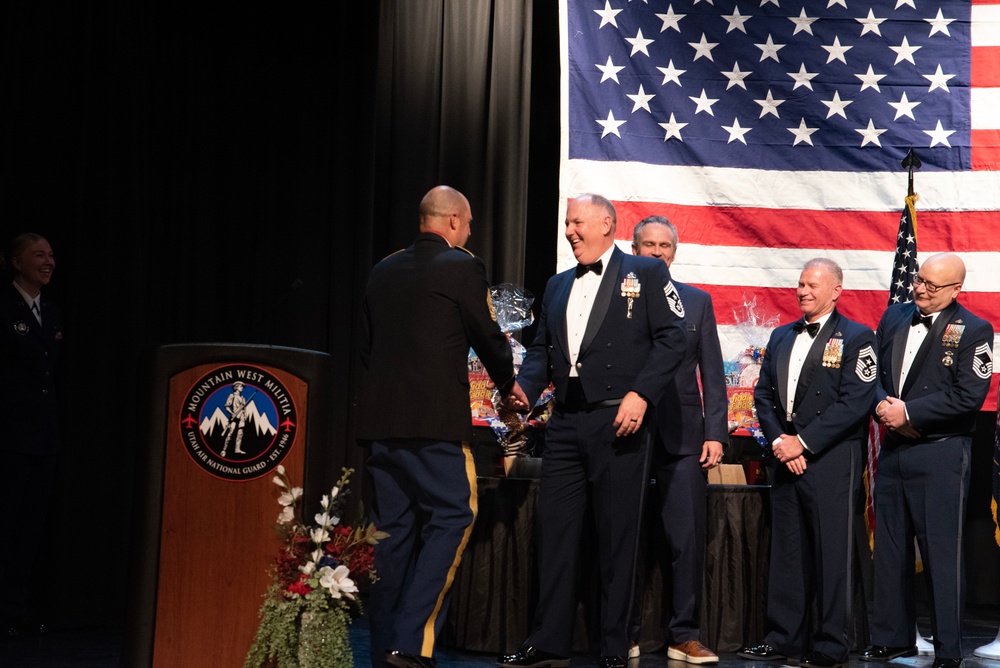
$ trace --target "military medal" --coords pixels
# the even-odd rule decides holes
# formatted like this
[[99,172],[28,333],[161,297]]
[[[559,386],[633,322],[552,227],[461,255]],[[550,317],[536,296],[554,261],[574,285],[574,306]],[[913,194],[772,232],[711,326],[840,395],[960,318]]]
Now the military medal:
[[960,343],[961,338],[965,328],[965,325],[961,324],[949,324],[946,328],[941,340],[942,346],[947,347],[958,348]]
[[947,367],[951,367],[954,361],[953,356],[954,352],[950,350],[945,351],[945,356],[942,360],[942,364]]
[[641,285],[635,273],[630,271],[623,280],[621,287],[621,296],[627,297],[627,318],[631,320],[634,299],[640,297]]
[[28,325],[22,321],[17,321],[14,325],[14,331],[18,334],[23,335],[28,333],[29,329]]
[[843,338],[831,338],[826,344],[823,355],[822,364],[824,367],[835,368],[840,368],[843,356],[844,342]]

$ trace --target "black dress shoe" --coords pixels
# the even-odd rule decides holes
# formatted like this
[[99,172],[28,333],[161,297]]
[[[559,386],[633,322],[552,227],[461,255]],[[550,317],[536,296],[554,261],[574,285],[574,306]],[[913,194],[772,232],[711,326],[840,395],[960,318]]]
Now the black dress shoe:
[[913,646],[892,647],[886,646],[873,645],[868,647],[860,653],[859,658],[862,661],[888,661],[895,658],[916,656],[918,652],[917,648]]
[[932,668],[961,668],[963,665],[963,659],[935,658]]
[[616,655],[611,655],[607,656],[602,656],[600,662],[600,668],[627,668],[628,664],[627,658]]
[[500,656],[497,662],[501,668],[567,668],[570,663],[569,658],[559,656],[531,647],[523,647],[514,653]]
[[786,658],[767,643],[763,643],[753,646],[744,646],[735,653],[739,656],[746,659],[762,661],[782,660]]
[[800,666],[810,666],[818,668],[841,668],[848,663],[845,661],[839,661],[824,653],[816,651],[813,651],[803,657],[800,662]]
[[396,668],[436,668],[436,661],[432,658],[409,654],[395,650],[385,652],[385,663]]

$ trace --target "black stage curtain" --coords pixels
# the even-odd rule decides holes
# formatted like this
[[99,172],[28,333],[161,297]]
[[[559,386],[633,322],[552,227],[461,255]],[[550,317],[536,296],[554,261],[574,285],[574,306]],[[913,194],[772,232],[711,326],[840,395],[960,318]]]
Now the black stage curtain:
[[[494,281],[542,280],[553,270],[558,127],[556,5],[542,0],[324,3],[219,6],[124,2],[67,3],[33,0],[3,3],[0,17],[0,244],[26,229],[48,237],[59,262],[47,294],[61,305],[66,325],[60,381],[66,440],[52,518],[53,550],[72,550],[73,570],[106,575],[75,580],[69,589],[55,577],[41,595],[59,603],[48,619],[55,626],[117,625],[123,609],[135,465],[142,438],[141,359],[155,345],[186,342],[231,342],[293,346],[330,352],[343,389],[329,411],[335,447],[348,465],[360,466],[364,453],[353,445],[350,418],[357,378],[355,328],[364,283],[373,263],[409,242],[416,230],[416,208],[423,191],[446,182],[468,194],[475,218],[471,248],[486,258]],[[546,119],[534,121],[532,66],[545,68]],[[388,420],[393,402],[428,400],[416,387],[413,396],[387,398]],[[524,260],[534,234],[541,239],[527,273]],[[533,51],[538,16],[546,32],[541,48]],[[544,216],[527,232],[528,206]],[[547,171],[528,188],[529,168]],[[534,122],[544,129],[532,143]]]

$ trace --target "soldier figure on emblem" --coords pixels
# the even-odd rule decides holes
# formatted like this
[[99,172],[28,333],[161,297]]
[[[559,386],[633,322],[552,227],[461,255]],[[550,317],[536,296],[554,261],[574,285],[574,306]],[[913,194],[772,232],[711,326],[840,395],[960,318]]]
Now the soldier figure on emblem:
[[245,428],[247,399],[241,395],[245,384],[240,381],[235,381],[232,386],[233,392],[227,399],[225,406],[230,415],[230,420],[226,428],[224,446],[221,454],[225,457],[232,436],[235,430],[236,438],[234,454],[245,454],[241,447]]

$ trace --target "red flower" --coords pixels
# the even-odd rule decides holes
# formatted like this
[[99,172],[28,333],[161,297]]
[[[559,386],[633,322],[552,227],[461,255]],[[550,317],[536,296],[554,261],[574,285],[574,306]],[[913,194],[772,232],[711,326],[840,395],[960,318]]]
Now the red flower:
[[308,584],[308,576],[304,574],[301,574],[298,580],[288,586],[288,591],[291,593],[298,594],[304,596],[311,592],[312,588]]

